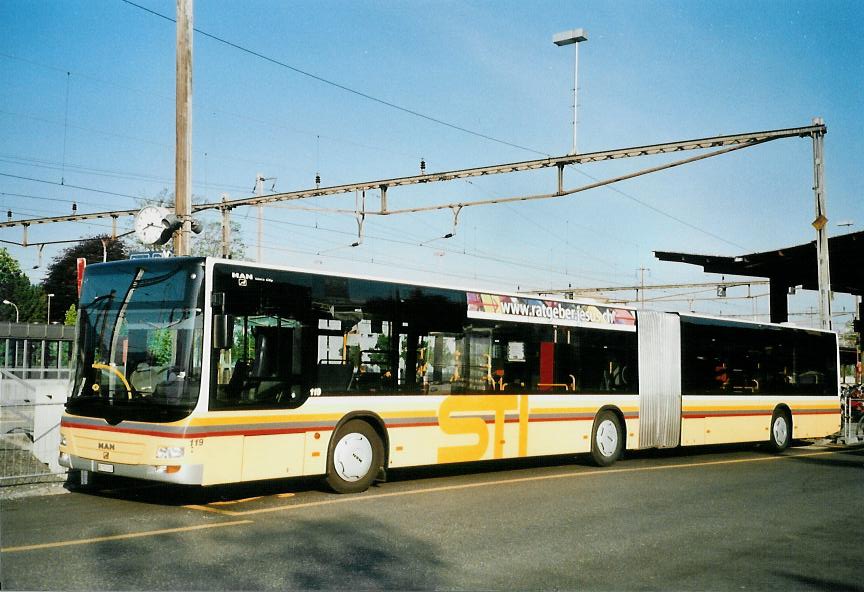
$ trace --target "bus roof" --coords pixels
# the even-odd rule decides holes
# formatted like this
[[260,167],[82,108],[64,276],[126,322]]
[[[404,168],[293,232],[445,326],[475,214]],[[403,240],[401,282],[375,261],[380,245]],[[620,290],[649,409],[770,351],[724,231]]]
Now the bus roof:
[[[325,277],[339,277],[438,289],[446,289],[467,292],[479,292],[519,298],[532,298],[544,301],[596,305],[638,312],[637,308],[616,304],[611,304],[597,299],[585,298],[566,299],[561,297],[533,295],[529,293],[520,293],[484,287],[409,281],[410,280],[344,272],[327,272],[322,270],[293,266],[258,263],[254,262],[213,257],[178,257],[163,259],[144,259],[126,260],[95,264],[101,266],[134,261],[139,264],[143,261],[158,261],[164,265],[171,261],[184,261],[195,260],[203,262],[209,271],[216,264],[310,274]],[[712,320],[729,324],[788,328],[799,330],[826,333],[835,333],[837,332],[817,328],[803,327],[786,323],[781,324],[761,321],[728,318],[688,312],[660,311],[671,314],[677,314],[682,317],[689,318]]]

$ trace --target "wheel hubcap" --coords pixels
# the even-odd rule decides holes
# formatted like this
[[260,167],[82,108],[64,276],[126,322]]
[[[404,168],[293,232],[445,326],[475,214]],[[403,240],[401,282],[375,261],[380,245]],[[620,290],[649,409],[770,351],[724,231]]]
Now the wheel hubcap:
[[604,457],[609,457],[613,455],[617,449],[618,443],[618,432],[615,423],[608,419],[601,422],[596,433],[596,440],[597,448]]
[[786,422],[784,417],[779,417],[775,419],[773,426],[773,434],[776,442],[781,445],[785,443],[788,435],[788,431]]
[[364,435],[357,433],[352,433],[344,435],[335,446],[333,455],[334,469],[340,478],[349,482],[354,482],[360,480],[368,474],[372,465],[373,455],[372,445]]

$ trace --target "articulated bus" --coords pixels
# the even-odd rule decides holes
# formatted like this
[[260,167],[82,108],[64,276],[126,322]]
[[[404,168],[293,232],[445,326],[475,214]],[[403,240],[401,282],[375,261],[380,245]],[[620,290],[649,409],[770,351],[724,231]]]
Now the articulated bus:
[[391,468],[508,458],[587,453],[596,465],[611,465],[626,450],[758,441],[780,452],[794,439],[823,437],[840,429],[838,344],[835,333],[777,325],[630,309],[599,303],[406,283],[209,258],[182,257],[111,262],[88,267],[82,283],[76,341],[75,367],[61,427],[60,463],[73,470],[182,484],[209,485],[320,474],[336,492],[361,492]]

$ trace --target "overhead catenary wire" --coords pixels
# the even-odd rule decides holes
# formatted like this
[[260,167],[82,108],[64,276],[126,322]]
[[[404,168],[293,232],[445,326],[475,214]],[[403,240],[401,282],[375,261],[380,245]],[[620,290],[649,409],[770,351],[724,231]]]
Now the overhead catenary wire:
[[[658,214],[704,234],[736,248],[746,251],[749,249],[739,244],[724,238],[712,232],[695,225],[681,218],[648,203],[612,185],[607,185],[605,188],[626,198]],[[594,181],[600,181],[597,178],[571,165],[578,173]]]
[[[567,273],[560,268],[541,266],[528,261],[463,250],[448,248],[439,245],[433,246],[416,240],[396,239],[367,234],[365,238],[410,247],[415,247],[435,250],[455,255],[460,255],[493,262],[504,265],[512,266],[522,269],[531,269],[545,273],[550,272],[563,277],[592,279],[592,274],[571,272]],[[264,218],[268,222],[288,226],[312,229],[352,237],[356,236],[356,231],[335,229],[322,226],[312,227],[300,223]],[[332,248],[342,248],[339,244]],[[268,248],[262,242],[262,248]],[[345,244],[346,249],[351,244]]]
[[[93,176],[150,182],[157,184],[168,185],[173,184],[173,179],[166,178],[129,171],[90,167],[78,164],[72,164],[66,163],[65,169],[73,169],[89,176]],[[10,164],[18,166],[26,166],[50,170],[61,170],[60,163],[53,161],[20,156],[0,154],[0,163]],[[195,182],[195,186],[203,188],[210,188],[224,191],[229,190],[248,193],[246,186],[217,183]]]
[[[396,150],[391,147],[379,146],[341,137],[337,137],[315,131],[290,126],[280,122],[270,121],[248,115],[210,106],[206,103],[199,103],[200,112],[214,115],[219,114],[271,128],[280,129],[312,138],[317,137],[336,143],[390,154],[413,160],[420,159],[419,153],[417,154]],[[82,72],[63,67],[54,66],[0,52],[0,57],[18,61],[50,70],[63,73],[69,72],[79,79],[85,79],[117,89],[121,89],[139,95],[150,95],[174,104],[175,99],[174,95],[159,93],[147,88],[141,88],[120,84],[115,80],[107,80]],[[155,142],[78,126],[71,127],[108,135],[115,135],[129,139],[151,143]],[[39,120],[48,123],[54,123],[47,120],[24,114],[14,114],[0,109],[0,113],[4,113]],[[244,159],[231,157],[243,163]],[[255,164],[269,164],[264,161]]]
[[[173,150],[174,146],[163,142],[146,138],[102,130],[85,126],[67,124],[69,128],[76,129],[110,137],[114,137],[135,142],[156,146]],[[275,166],[284,166],[284,163],[276,163],[264,161],[257,159],[249,159],[240,157],[215,154],[208,152],[210,158],[221,161],[234,163],[238,162],[252,164],[256,166],[260,165]],[[0,114],[25,118],[60,127],[64,124],[58,121],[23,113],[18,113],[0,109]]]
[[[0,239],[0,243],[10,244],[25,247],[39,247],[47,245],[65,244],[85,242],[93,240],[96,237],[86,237],[84,238],[49,241],[42,241],[32,242],[25,244],[19,242]],[[118,240],[126,236],[133,234],[134,230],[111,237],[111,240]],[[100,226],[95,224],[90,224],[94,226]]]
[[[718,240],[742,250],[748,249],[741,245],[689,222],[630,194],[616,187],[607,186],[608,189],[658,214]],[[195,28],[199,33],[253,54],[258,55],[257,53]],[[127,0],[121,1],[172,22],[176,20]],[[575,167],[575,165],[571,165],[576,172],[597,182],[597,178]],[[292,66],[267,58],[267,56],[260,55],[258,56],[295,70]],[[7,54],[0,54],[13,59],[21,59]],[[49,67],[54,70],[63,71],[59,68]],[[298,70],[301,74],[310,75],[308,73]],[[316,138],[320,140],[320,134],[315,134]],[[539,151],[532,151],[541,154],[546,154]],[[330,81],[320,80],[330,83]]]
[[94,188],[70,184],[64,184],[59,182],[12,174],[0,172],[0,176],[35,182],[43,183],[58,186],[114,196],[128,198],[136,200],[142,199],[142,196],[137,196]]
[[[316,252],[287,247],[278,247],[265,244],[264,249],[273,251],[299,253],[315,257],[319,256],[325,258],[336,259],[355,262],[360,262],[392,269],[394,263],[398,263],[400,269],[419,272],[428,273],[431,271],[429,268],[419,267],[404,263],[404,261],[395,261],[391,259],[378,257],[351,257],[332,253],[320,254]],[[470,280],[483,280],[509,284],[513,285],[513,278],[476,273],[471,275],[455,273],[448,271],[435,268],[434,273],[439,276],[444,276]],[[346,245],[346,250],[351,247]],[[357,252],[353,250],[349,252]]]
[[[193,27],[194,31],[204,36],[243,52],[317,81],[360,97],[385,106],[439,125],[496,143],[543,156],[551,156],[548,153],[501,139],[466,128],[397,104],[349,87],[296,67],[208,32]],[[175,19],[129,0],[120,1],[168,21],[176,23]]]

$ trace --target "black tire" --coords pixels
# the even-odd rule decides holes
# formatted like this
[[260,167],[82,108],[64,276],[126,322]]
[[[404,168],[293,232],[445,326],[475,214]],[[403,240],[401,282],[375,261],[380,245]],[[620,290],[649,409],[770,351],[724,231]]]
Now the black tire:
[[593,463],[601,467],[610,466],[620,458],[624,444],[624,435],[619,418],[616,414],[608,410],[603,410],[596,416],[592,430],[590,456]]
[[338,429],[332,438],[328,454],[326,482],[336,493],[357,493],[367,490],[375,480],[383,465],[384,457],[383,443],[375,429],[368,422],[356,419],[348,421]]
[[769,428],[769,449],[773,452],[782,452],[788,447],[791,441],[792,431],[792,421],[788,412],[783,409],[776,409],[773,414]]

